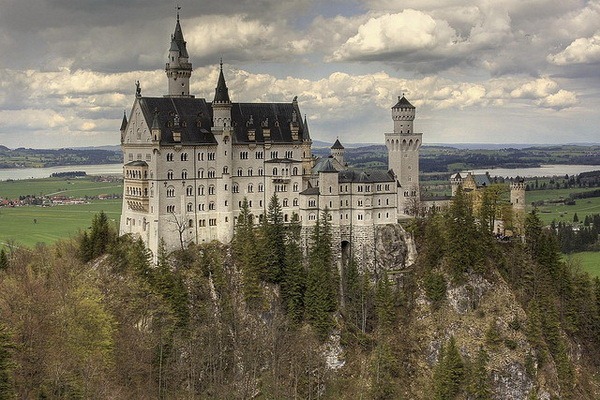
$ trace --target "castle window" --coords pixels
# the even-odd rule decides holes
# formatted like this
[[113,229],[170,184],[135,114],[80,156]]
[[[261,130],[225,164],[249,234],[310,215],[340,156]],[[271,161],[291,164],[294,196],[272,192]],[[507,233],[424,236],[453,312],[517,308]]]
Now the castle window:
[[262,151],[259,151],[255,152],[255,158],[258,159],[262,159],[264,158],[263,153]]
[[286,151],[285,156],[286,158],[291,159],[293,158],[293,151]]
[[225,166],[223,168],[223,174],[228,174],[228,168],[229,167]]
[[259,207],[261,207],[262,209],[263,205],[263,201],[261,200],[259,200]]
[[252,168],[248,168],[247,175],[249,176],[253,176],[253,172]]
[[263,176],[263,172],[264,173],[262,168],[259,168],[258,171],[258,176]]
[[381,205],[381,199],[378,199],[378,205]]
[[216,218],[212,218],[210,219],[209,220],[209,226],[215,226],[217,225],[217,221]]
[[226,199],[224,202],[224,206],[227,207],[228,206],[228,202]]
[[167,213],[174,213],[175,211],[175,206],[173,205],[168,205],[166,208]]
[[298,183],[294,183],[293,186],[293,190],[294,192],[298,192],[299,188],[299,184]]
[[237,183],[233,183],[232,188],[232,193],[239,193],[239,185]]
[[173,153],[167,153],[166,156],[166,161],[173,161]]
[[198,153],[198,161],[204,161],[204,153]]
[[210,202],[208,207],[209,211],[215,210],[215,204],[214,202]]
[[388,191],[390,190],[390,185],[388,184],[385,185],[385,190]]
[[253,186],[252,184],[248,184],[248,185],[247,189],[248,193],[252,193],[253,191]]
[[189,196],[193,196],[193,187],[191,186],[187,186],[186,191],[186,195]]
[[361,207],[363,206],[363,202],[362,200],[358,200],[357,203],[358,206]]
[[214,152],[209,152],[207,155],[207,159],[210,161],[214,161],[216,158],[216,153]]
[[198,189],[198,194],[199,196],[203,196],[204,194],[204,186],[199,186]]
[[278,157],[278,152],[276,151],[271,151],[271,159],[277,159]]
[[227,191],[228,189],[228,185],[226,184],[224,184],[224,191]]
[[244,160],[248,159],[248,152],[246,151],[242,151],[244,152],[240,152],[240,159]]
[[408,197],[409,196],[409,192],[408,191],[404,191],[404,197]]
[[173,186],[169,186],[166,191],[166,196],[169,197],[175,197],[175,188]]
[[204,178],[204,170],[202,169],[198,169],[198,178]]
[[386,205],[389,205],[389,199],[386,199]]
[[278,174],[278,170],[275,166],[272,171],[272,174],[273,176],[277,176]]
[[332,193],[332,186],[329,186],[329,193]]
[[258,192],[264,192],[264,187],[263,183],[259,183],[258,186]]
[[365,187],[365,191],[368,192],[372,191],[371,190],[371,186],[370,185],[366,185]]
[[193,212],[193,205],[192,203],[188,203],[187,206],[187,212]]
[[310,213],[312,214],[309,214],[309,221],[313,221],[316,220],[316,215],[314,213]]
[[187,179],[187,170],[183,170],[181,174],[181,178],[183,179]]
[[186,153],[182,153],[181,156],[181,161],[187,161],[188,158],[188,154]]
[[209,169],[208,172],[208,178],[215,178],[216,173],[214,169]]
[[214,195],[215,193],[215,188],[212,184],[211,186],[209,186],[208,190],[208,194],[210,195]]
[[237,176],[243,176],[243,172],[242,168],[238,168],[237,172]]
[[206,220],[204,219],[200,220],[199,221],[199,226],[201,227],[205,227],[206,225]]
[[288,214],[285,214],[284,217],[284,222],[288,222]]
[[283,203],[282,201],[283,207],[288,207],[288,199],[283,199]]
[[358,214],[357,216],[357,220],[361,221],[363,220],[363,216],[362,214]]
[[198,206],[198,211],[203,211],[205,210],[205,206],[204,203],[200,203]]
[[316,207],[316,200],[314,199],[309,199],[309,202],[308,203],[309,207]]
[[359,185],[357,189],[358,192],[363,192],[363,186],[361,185]]
[[174,174],[172,170],[168,170],[167,173],[167,178],[168,180],[172,180],[173,178],[173,174]]
[[191,228],[193,227],[193,221],[191,218],[188,222],[188,227]]

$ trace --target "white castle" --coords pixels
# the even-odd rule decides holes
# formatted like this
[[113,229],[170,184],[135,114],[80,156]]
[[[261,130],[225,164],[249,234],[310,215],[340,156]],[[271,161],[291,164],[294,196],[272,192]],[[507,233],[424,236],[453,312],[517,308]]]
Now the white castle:
[[235,103],[231,101],[221,65],[213,102],[189,94],[189,85],[192,69],[178,15],[165,69],[168,80],[168,94],[163,97],[143,97],[138,84],[135,100],[128,119],[124,114],[121,130],[121,144],[124,157],[124,191],[120,233],[140,236],[155,255],[162,238],[170,251],[188,245],[216,240],[226,243],[232,239],[237,216],[245,198],[257,222],[265,211],[272,196],[276,194],[282,207],[285,222],[291,221],[293,214],[297,214],[304,231],[309,230],[324,210],[328,209],[333,229],[340,243],[355,243],[357,248],[372,245],[377,226],[396,223],[398,219],[408,215],[411,207],[419,198],[419,152],[422,134],[414,132],[415,108],[403,95],[392,108],[393,132],[384,134],[388,153],[388,171],[360,171],[349,169],[344,160],[344,148],[337,139],[328,158],[316,159],[311,152],[312,142],[306,120],[302,118],[296,97],[289,103]]

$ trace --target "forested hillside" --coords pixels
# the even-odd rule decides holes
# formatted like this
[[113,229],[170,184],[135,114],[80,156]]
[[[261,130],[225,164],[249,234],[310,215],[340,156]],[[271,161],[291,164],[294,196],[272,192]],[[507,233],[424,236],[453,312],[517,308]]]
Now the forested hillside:
[[600,396],[598,381],[600,346],[600,280],[592,280],[575,266],[561,261],[555,235],[544,230],[536,214],[527,216],[525,241],[499,242],[491,235],[487,224],[479,224],[467,197],[460,192],[449,211],[413,221],[406,228],[414,235],[419,255],[415,265],[402,271],[393,268],[368,271],[351,261],[339,274],[327,216],[322,215],[311,237],[311,246],[304,255],[300,247],[300,226],[283,224],[279,203],[274,197],[260,226],[255,226],[246,206],[238,219],[233,243],[194,245],[170,254],[161,251],[155,264],[141,242],[128,236],[117,237],[104,214],[96,216],[90,229],[76,238],[31,249],[12,246],[0,252],[0,398],[95,399],[454,399],[595,399]]

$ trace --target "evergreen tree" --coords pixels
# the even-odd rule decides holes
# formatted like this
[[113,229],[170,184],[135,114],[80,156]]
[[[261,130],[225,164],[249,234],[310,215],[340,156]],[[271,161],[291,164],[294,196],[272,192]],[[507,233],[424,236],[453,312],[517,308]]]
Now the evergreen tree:
[[293,214],[286,239],[285,252],[285,265],[281,290],[284,305],[288,316],[293,322],[298,323],[302,320],[304,311],[304,295],[306,288],[306,272],[303,265],[303,259],[302,250],[300,246],[301,238],[301,228],[297,214]]
[[157,265],[153,272],[152,282],[155,289],[168,303],[174,315],[177,319],[177,326],[182,328],[187,326],[189,319],[189,312],[187,292],[181,276],[171,269],[165,244],[161,239],[158,250]]
[[389,333],[393,328],[396,321],[395,302],[393,289],[386,272],[384,271],[377,283],[376,289],[375,306],[378,322],[379,329],[384,333]]
[[336,281],[334,275],[332,262],[333,262],[331,247],[331,232],[327,209],[320,218],[318,218],[313,230],[311,237],[312,244],[310,249],[306,291],[304,300],[307,319],[312,324],[321,340],[325,340],[330,331],[333,326],[333,322],[331,314],[336,308]]
[[15,348],[7,329],[2,322],[0,324],[0,399],[10,399],[14,398],[14,394],[12,376],[12,371],[14,366],[12,360],[12,350]]
[[482,245],[475,222],[472,210],[471,198],[459,187],[446,216],[447,230],[447,252],[449,260],[450,270],[453,280],[457,282],[463,282],[465,273],[472,270],[479,270],[481,267],[482,255]]
[[434,400],[447,400],[454,399],[460,391],[462,386],[465,374],[463,361],[456,345],[453,335],[445,345],[446,346],[442,346],[438,363],[434,371]]
[[256,239],[254,231],[254,219],[249,209],[248,200],[244,198],[236,224],[232,245],[236,263],[242,273],[242,277],[244,297],[247,303],[252,307],[257,307],[262,304],[263,296],[260,280],[261,267],[257,255],[258,250],[256,244]]
[[471,368],[470,372],[469,393],[470,397],[469,398],[473,400],[492,400],[492,393],[487,367],[489,360],[489,356],[483,347],[480,347],[475,361]]
[[578,223],[579,222],[579,218],[577,214],[578,213],[574,213],[573,217],[573,221],[574,223]]
[[272,194],[267,211],[266,218],[261,226],[261,232],[262,242],[261,251],[264,264],[263,270],[264,276],[264,280],[274,283],[280,283],[282,279],[283,271],[285,263],[285,233],[282,209],[276,194]]
[[398,370],[397,361],[393,353],[392,347],[389,341],[381,338],[373,352],[373,357],[371,363],[371,392],[372,398],[378,400],[397,399],[394,383]]
[[8,256],[5,251],[3,247],[1,250],[0,248],[0,271],[6,270],[8,268],[9,264]]
[[361,327],[361,307],[362,309],[361,300],[361,278],[354,257],[349,258],[344,275],[344,295],[345,297],[344,302],[347,319],[352,324],[357,327]]

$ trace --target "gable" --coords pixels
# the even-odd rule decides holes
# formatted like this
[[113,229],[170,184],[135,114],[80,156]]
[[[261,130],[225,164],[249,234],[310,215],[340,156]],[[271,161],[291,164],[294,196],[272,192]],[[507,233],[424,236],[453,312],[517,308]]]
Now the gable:
[[133,144],[150,143],[152,140],[148,122],[145,117],[138,99],[136,99],[132,108],[124,135],[122,139],[122,144]]

